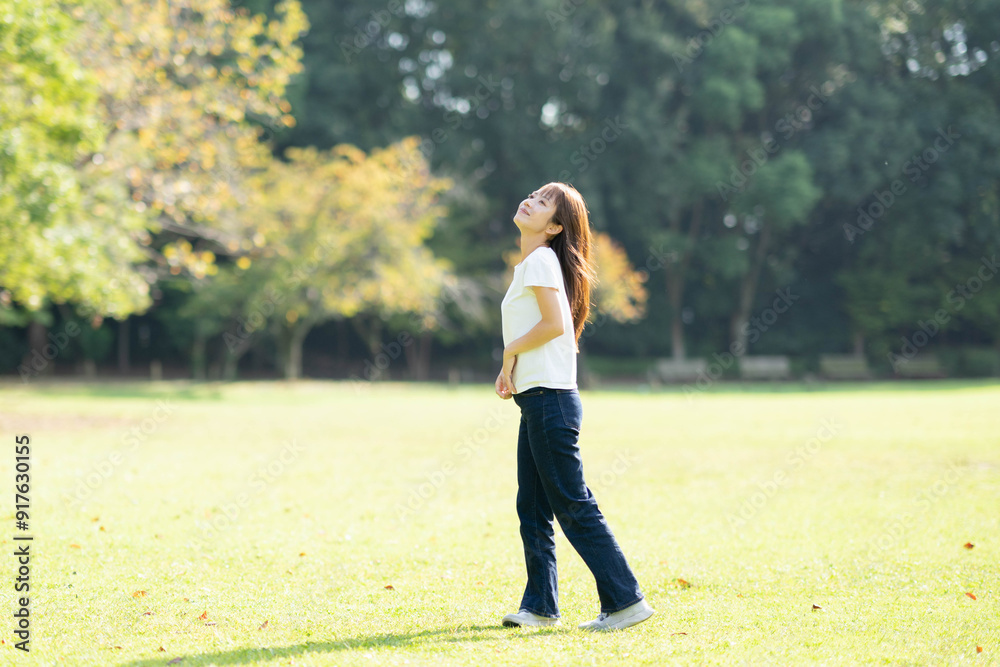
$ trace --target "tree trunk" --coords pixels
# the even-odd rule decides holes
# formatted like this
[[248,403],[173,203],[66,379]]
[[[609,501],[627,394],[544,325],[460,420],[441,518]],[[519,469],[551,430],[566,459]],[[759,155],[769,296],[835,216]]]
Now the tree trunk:
[[382,330],[383,328],[381,319],[374,317],[371,325],[368,330],[366,340],[372,358],[376,358],[381,351],[380,347],[382,343]]
[[[684,360],[686,356],[682,314],[684,289],[687,271],[693,256],[694,247],[702,224],[704,204],[701,199],[694,203],[691,213],[691,222],[687,234],[687,243],[679,259],[666,267],[666,279],[668,296],[671,307],[671,348],[672,358],[679,361]],[[673,215],[670,220],[669,226],[672,232],[679,235],[681,228],[680,215]]]
[[771,225],[765,223],[762,227],[761,234],[752,259],[750,267],[741,282],[737,306],[730,319],[730,340],[733,349],[742,350],[737,356],[741,356],[746,353],[746,349],[748,333],[746,326],[749,320],[756,294],[762,269],[770,243],[771,233]]
[[686,355],[681,309],[683,288],[682,279],[673,275],[674,270],[667,270],[667,289],[669,301],[671,308],[671,353],[674,360],[684,360]]
[[296,380],[302,377],[302,350],[304,341],[313,326],[304,322],[300,322],[288,329],[282,339],[285,348],[282,356],[284,363],[284,376],[286,380]]
[[122,375],[127,375],[129,371],[130,345],[130,333],[129,318],[119,321],[118,332],[118,372]]
[[424,330],[419,336],[415,337],[412,343],[405,348],[405,352],[411,378],[416,381],[426,381],[429,376],[430,356],[433,337],[431,332]]
[[365,360],[366,378],[372,381],[376,381],[384,378],[387,368],[378,368],[378,361],[381,351],[383,322],[376,315],[370,318],[370,326],[365,326],[361,317],[352,318],[353,325],[369,349],[369,358]]
[[227,349],[224,356],[222,372],[222,379],[226,381],[235,381],[238,376],[238,367],[239,361],[244,352],[240,350],[234,351]]
[[59,350],[55,349],[55,354],[45,354],[52,351],[45,348],[50,344],[47,336],[48,330],[46,325],[36,320],[32,320],[28,326],[28,336],[29,350],[22,361],[22,367],[34,371],[33,375],[51,375],[54,371],[55,361]]
[[582,338],[579,344],[579,352],[577,362],[578,374],[577,372],[578,387],[585,389],[594,387],[594,378],[586,362],[586,350]]
[[195,380],[202,381],[206,379],[206,353],[207,341],[206,336],[199,331],[196,326],[193,340],[191,356],[192,374]]
[[222,372],[222,378],[227,381],[235,381],[238,376],[238,367],[240,359],[253,347],[254,336],[252,335],[233,343],[228,342],[225,349]]
[[858,357],[864,356],[865,341],[865,337],[863,333],[859,331],[854,333],[853,340],[853,354]]

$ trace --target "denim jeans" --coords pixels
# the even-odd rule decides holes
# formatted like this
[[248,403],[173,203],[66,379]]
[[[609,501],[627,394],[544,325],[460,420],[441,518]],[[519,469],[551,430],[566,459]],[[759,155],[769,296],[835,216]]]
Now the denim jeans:
[[527,583],[520,607],[541,616],[558,617],[558,591],[553,519],[557,518],[564,534],[595,577],[602,613],[613,613],[644,599],[639,585],[584,478],[578,442],[582,418],[582,407],[578,390],[535,387],[513,397],[521,412],[517,454],[518,474],[517,510],[527,569]]

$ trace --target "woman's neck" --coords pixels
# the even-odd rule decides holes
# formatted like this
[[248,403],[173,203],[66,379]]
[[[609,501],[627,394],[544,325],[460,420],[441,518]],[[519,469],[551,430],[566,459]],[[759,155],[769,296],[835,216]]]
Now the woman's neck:
[[545,234],[537,235],[526,235],[522,232],[520,240],[521,258],[522,261],[535,250],[539,247],[548,245],[548,240]]

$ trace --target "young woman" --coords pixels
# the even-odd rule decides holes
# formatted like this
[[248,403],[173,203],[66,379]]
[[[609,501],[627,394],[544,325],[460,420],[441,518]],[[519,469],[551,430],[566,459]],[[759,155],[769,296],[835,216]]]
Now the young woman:
[[553,521],[557,518],[565,535],[595,576],[601,608],[599,617],[579,627],[588,630],[616,630],[640,623],[655,613],[645,600],[636,579],[584,479],[578,443],[583,413],[575,377],[578,341],[589,312],[590,292],[594,279],[589,222],[585,202],[577,190],[563,183],[549,183],[525,198],[513,219],[521,233],[521,262],[515,267],[513,279],[502,303],[503,365],[494,387],[503,400],[513,397],[521,412],[517,454],[518,478],[517,508],[527,570],[527,583],[518,612],[504,616],[503,626],[547,626],[559,624],[557,573]]

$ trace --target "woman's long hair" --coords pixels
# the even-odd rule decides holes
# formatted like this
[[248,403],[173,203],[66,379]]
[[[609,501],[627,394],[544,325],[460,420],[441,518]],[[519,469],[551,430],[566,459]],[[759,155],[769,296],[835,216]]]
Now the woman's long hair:
[[592,239],[587,208],[582,195],[571,185],[554,181],[540,188],[540,192],[554,201],[556,207],[551,221],[562,226],[562,231],[549,239],[549,245],[558,257],[563,275],[575,330],[575,338],[578,343],[589,315],[591,290],[596,281],[596,274],[592,252]]

